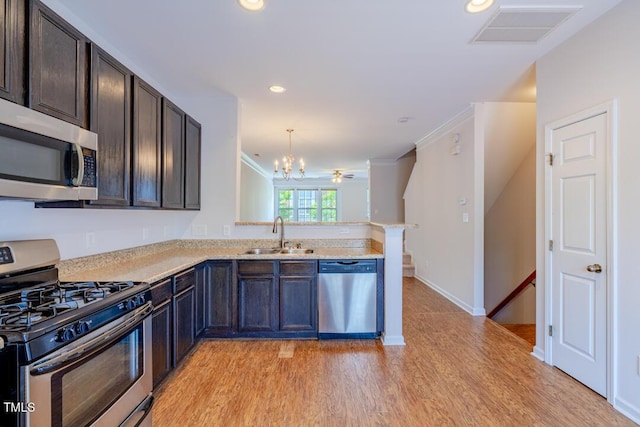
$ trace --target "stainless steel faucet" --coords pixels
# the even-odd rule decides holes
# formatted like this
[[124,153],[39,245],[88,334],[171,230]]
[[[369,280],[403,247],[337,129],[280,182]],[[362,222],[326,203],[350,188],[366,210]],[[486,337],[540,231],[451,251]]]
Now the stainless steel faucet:
[[282,217],[278,215],[274,220],[272,232],[277,234],[278,230],[278,226],[277,222],[279,218],[281,223],[280,234],[280,248],[283,249],[284,247],[284,221]]

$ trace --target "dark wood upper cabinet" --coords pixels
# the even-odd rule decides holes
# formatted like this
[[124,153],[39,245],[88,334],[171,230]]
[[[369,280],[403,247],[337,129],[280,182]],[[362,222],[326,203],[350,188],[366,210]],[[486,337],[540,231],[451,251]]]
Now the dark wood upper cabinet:
[[186,119],[185,161],[185,208],[196,210],[200,209],[200,164],[201,142],[201,125],[187,114]]
[[26,35],[25,24],[26,8],[23,0],[0,0],[0,13],[1,17],[0,28],[0,59],[1,63],[0,72],[0,97],[23,105],[25,101],[25,72],[26,68],[25,45]]
[[31,5],[30,48],[30,63],[29,107],[74,124],[85,127],[87,123],[86,111],[87,99],[86,83],[88,74],[87,53],[87,40],[83,35],[52,11],[37,0],[32,0]]
[[132,150],[133,206],[159,207],[161,202],[161,152],[162,148],[161,127],[162,95],[157,91],[136,76],[133,78],[133,131]]
[[121,64],[97,46],[91,44],[91,101],[90,130],[98,134],[98,200],[90,202],[96,205],[123,206],[129,206],[131,190],[130,183],[131,121],[131,72]]
[[165,98],[163,98],[163,133],[162,138],[163,144],[162,168],[163,172],[162,187],[162,207],[167,208],[180,209],[184,208],[184,160],[185,114],[182,110]]

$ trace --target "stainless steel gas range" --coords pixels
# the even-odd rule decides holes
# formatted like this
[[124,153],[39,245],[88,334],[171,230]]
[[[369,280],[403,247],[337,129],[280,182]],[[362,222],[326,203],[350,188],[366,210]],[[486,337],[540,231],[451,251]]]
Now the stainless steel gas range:
[[151,317],[152,305],[149,285],[145,283],[125,282],[96,282],[62,283],[58,280],[59,251],[54,240],[33,240],[29,241],[0,242],[0,379],[0,426],[150,426],[152,402]]

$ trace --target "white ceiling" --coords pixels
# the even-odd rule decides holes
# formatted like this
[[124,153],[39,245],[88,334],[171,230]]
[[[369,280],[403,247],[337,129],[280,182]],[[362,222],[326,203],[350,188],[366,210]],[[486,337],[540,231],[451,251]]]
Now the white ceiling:
[[[532,66],[537,59],[621,0],[562,0],[562,6],[584,6],[581,10],[537,44],[469,44],[500,6],[557,6],[557,0],[497,0],[487,13],[472,15],[465,12],[463,0],[265,0],[266,6],[261,12],[249,12],[240,8],[235,0],[50,0],[45,3],[63,6],[172,92],[190,94],[232,95],[239,98],[241,107],[240,135],[243,151],[269,171],[275,158],[281,158],[288,148],[286,128],[293,128],[293,155],[304,158],[310,175],[330,175],[330,170],[339,169],[364,177],[367,159],[395,159],[407,152],[421,139],[472,102],[493,101],[534,101]],[[284,94],[272,94],[267,88],[274,83],[288,88]],[[406,123],[397,122],[400,117],[410,117]]]

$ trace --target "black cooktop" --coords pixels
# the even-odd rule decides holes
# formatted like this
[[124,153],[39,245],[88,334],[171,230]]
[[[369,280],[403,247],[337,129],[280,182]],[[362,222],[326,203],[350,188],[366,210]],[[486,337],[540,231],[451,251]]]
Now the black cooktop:
[[19,331],[29,331],[33,326],[74,310],[77,310],[104,299],[111,298],[116,299],[118,294],[140,284],[129,281],[124,282],[102,282],[46,283],[29,288],[7,293],[0,295],[0,331],[6,330]]

